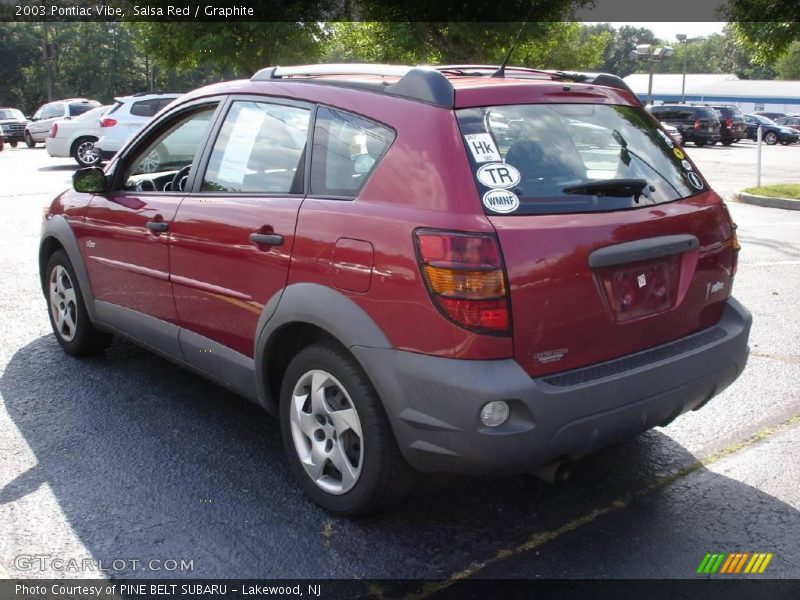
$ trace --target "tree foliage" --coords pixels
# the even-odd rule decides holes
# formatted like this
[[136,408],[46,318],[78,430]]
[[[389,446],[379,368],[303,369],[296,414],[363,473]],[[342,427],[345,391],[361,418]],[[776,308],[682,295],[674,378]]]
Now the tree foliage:
[[[409,22],[342,22],[331,25],[324,58],[328,62],[382,62],[414,64],[498,64],[503,61],[521,28],[522,23],[483,23],[461,22],[439,23]],[[538,68],[576,69],[589,67],[597,61],[610,37],[607,32],[581,39],[581,26],[577,23],[545,22],[531,22],[523,28],[509,64]]]
[[134,25],[138,29],[140,49],[145,53],[155,58],[162,67],[185,72],[204,66],[212,67],[215,74],[225,77],[249,76],[255,71],[265,66],[280,64],[308,63],[317,60],[326,34],[322,23],[278,22],[189,22],[142,22]]
[[739,44],[750,53],[755,61],[762,65],[770,65],[786,54],[794,41],[800,40],[800,3],[795,0],[731,0],[723,10],[723,14],[727,20],[732,22],[733,30]]

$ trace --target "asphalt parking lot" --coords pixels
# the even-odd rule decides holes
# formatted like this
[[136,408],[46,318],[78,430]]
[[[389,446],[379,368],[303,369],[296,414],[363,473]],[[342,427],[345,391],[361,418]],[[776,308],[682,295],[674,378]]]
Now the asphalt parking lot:
[[[606,449],[575,464],[571,480],[557,487],[522,476],[502,479],[435,476],[422,478],[418,492],[394,512],[358,521],[332,518],[302,496],[285,462],[277,424],[255,406],[127,342],[117,340],[103,356],[81,360],[65,357],[51,333],[37,277],[36,255],[42,207],[69,183],[75,162],[50,158],[43,149],[8,148],[0,156],[0,269],[4,288],[0,301],[4,318],[0,343],[0,575],[24,577],[97,577],[97,570],[65,572],[49,561],[45,569],[19,560],[20,556],[45,555],[63,560],[88,558],[125,566],[100,573],[114,577],[381,578],[439,578],[443,587],[462,577],[559,577],[692,578],[705,552],[774,552],[766,577],[800,578],[800,307],[800,212],[729,203],[743,248],[733,293],[754,313],[749,366],[741,378],[706,407],[627,443]],[[755,183],[753,142],[686,150],[716,189],[725,196]],[[800,147],[764,147],[764,182],[800,181]],[[191,561],[191,568],[163,569],[167,560]],[[152,559],[160,560],[161,571],[141,568]]]

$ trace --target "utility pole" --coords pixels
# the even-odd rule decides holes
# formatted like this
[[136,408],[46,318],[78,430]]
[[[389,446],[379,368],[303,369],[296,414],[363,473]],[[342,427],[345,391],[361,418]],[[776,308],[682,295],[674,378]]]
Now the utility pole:
[[47,101],[52,103],[53,97],[52,70],[51,66],[52,60],[52,48],[49,39],[49,27],[46,21],[42,23],[43,29],[43,55],[45,75],[45,80],[47,96]]

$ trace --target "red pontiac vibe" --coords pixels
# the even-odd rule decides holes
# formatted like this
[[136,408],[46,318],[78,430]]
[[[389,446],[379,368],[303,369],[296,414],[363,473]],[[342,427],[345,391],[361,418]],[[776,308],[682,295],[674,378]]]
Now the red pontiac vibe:
[[44,220],[39,258],[42,284],[56,338],[68,355],[100,353],[120,334],[245,396],[279,417],[289,461],[304,491],[329,512],[354,516],[382,509],[408,491],[413,472],[534,473],[562,479],[568,462],[699,408],[736,379],[746,365],[751,314],[731,296],[739,249],[734,226],[724,205],[694,165],[618,77],[468,65],[431,68],[378,65],[319,65],[262,69],[249,80],[223,83],[190,92],[167,107],[102,169],[92,167],[75,172],[74,189],[55,198]]

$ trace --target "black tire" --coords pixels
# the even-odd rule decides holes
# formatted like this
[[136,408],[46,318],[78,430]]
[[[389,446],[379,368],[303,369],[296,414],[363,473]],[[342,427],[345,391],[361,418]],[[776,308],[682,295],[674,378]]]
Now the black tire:
[[[65,352],[72,356],[86,356],[96,354],[106,349],[113,339],[112,335],[98,330],[92,323],[86,310],[85,303],[73,268],[69,259],[63,250],[58,250],[51,255],[47,262],[45,270],[45,292],[50,323],[57,340]],[[72,336],[63,329],[58,327],[54,313],[55,309],[52,301],[54,272],[60,268],[67,273],[69,288],[74,291],[74,302],[67,302],[66,306],[72,316],[75,327],[71,328]]]
[[92,137],[81,137],[74,142],[71,151],[71,155],[80,167],[89,167],[99,165],[101,162],[100,154],[93,147],[98,138]]
[[[299,352],[291,361],[284,374],[280,396],[280,416],[282,435],[289,462],[306,495],[326,510],[337,515],[352,517],[365,516],[388,508],[407,495],[414,477],[414,472],[401,455],[379,397],[366,375],[352,356],[333,342],[311,345]],[[352,488],[338,495],[322,489],[311,477],[303,466],[293,439],[291,418],[292,398],[295,388],[312,371],[323,371],[335,378],[344,389],[350,400],[346,405],[355,409],[361,427],[363,448],[359,465],[360,472]],[[326,463],[326,469],[333,468],[331,461]]]
[[36,143],[29,132],[25,130],[25,140],[27,147],[32,149],[36,147]]
[[9,142],[9,144],[13,149],[17,148],[18,145],[18,141],[14,140],[16,141],[13,141]]
[[706,145],[706,141],[700,140],[695,140],[695,142],[694,142],[697,147],[702,147]]
[[771,132],[767,132],[764,136],[764,140],[767,145],[775,145],[778,141],[778,136],[775,132],[769,131]]
[[725,146],[729,146],[733,144],[735,140],[731,140],[727,140],[720,142]]

